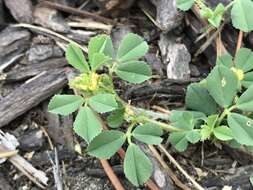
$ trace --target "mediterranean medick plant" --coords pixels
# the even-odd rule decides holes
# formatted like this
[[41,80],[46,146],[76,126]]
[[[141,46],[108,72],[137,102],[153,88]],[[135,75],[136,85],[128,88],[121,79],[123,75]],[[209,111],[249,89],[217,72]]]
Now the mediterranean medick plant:
[[[151,70],[148,64],[138,59],[145,55],[148,50],[148,45],[141,37],[132,33],[128,33],[122,40],[117,52],[113,47],[110,37],[106,35],[100,35],[91,39],[88,46],[88,62],[85,58],[80,48],[74,43],[69,45],[66,51],[66,58],[73,67],[79,70],[81,74],[72,80],[69,85],[74,91],[76,95],[55,95],[51,100],[49,104],[49,111],[56,114],[67,115],[77,111],[77,113],[74,124],[74,131],[88,143],[87,153],[100,159],[108,159],[114,155],[123,145],[127,145],[127,149],[123,165],[125,174],[132,184],[139,186],[146,182],[151,175],[152,171],[152,163],[135,142],[139,141],[143,143],[157,145],[161,143],[163,139],[161,137],[164,132],[169,132],[169,140],[174,147],[179,151],[184,151],[187,147],[189,143],[196,143],[200,141],[210,140],[217,143],[223,141],[234,144],[249,146],[253,146],[253,120],[251,119],[253,108],[253,87],[252,83],[253,79],[253,54],[250,49],[241,48],[233,59],[229,54],[218,58],[216,65],[207,78],[198,83],[194,83],[188,86],[186,97],[186,106],[188,110],[182,111],[174,110],[169,117],[170,124],[166,123],[167,118],[149,110],[140,109],[133,106],[121,99],[116,92],[112,81],[118,78],[134,84],[139,84],[151,78]],[[110,128],[110,130],[103,130],[101,116],[106,117],[106,123]],[[108,73],[99,74],[95,71],[103,67],[107,67]]]
[[220,25],[223,19],[224,15],[225,12],[231,9],[231,12],[230,12],[232,23],[235,28],[239,29],[244,32],[248,32],[253,30],[253,1],[251,0],[234,0],[230,2],[227,6],[225,6],[221,3],[220,3],[213,9],[210,8],[206,5],[205,0],[176,0],[177,6],[180,10],[186,11],[190,9],[193,5],[195,5],[199,8],[200,12],[200,15],[204,18],[208,20],[209,24],[213,27],[218,28]]

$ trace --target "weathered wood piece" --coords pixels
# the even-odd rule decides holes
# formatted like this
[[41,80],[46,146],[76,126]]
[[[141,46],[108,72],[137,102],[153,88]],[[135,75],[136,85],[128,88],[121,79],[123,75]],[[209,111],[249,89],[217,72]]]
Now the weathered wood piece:
[[29,31],[25,29],[21,29],[10,27],[8,27],[1,31],[0,36],[0,70],[3,70],[1,69],[6,67],[4,66],[14,58],[12,57],[14,57],[20,54],[29,47],[29,43],[31,35]]
[[57,32],[66,33],[70,32],[70,28],[67,24],[62,16],[57,10],[45,7],[37,6],[36,5],[34,12],[33,11],[34,21],[35,23],[47,28],[49,28]]
[[151,1],[156,7],[156,20],[162,30],[167,32],[170,31],[178,26],[182,23],[183,16],[182,12],[177,9],[176,4],[176,0],[151,0]]
[[44,71],[49,71],[56,69],[61,68],[67,65],[65,58],[56,58],[54,59],[50,59],[39,63],[29,64],[26,66],[21,67],[10,71],[5,74],[5,78],[4,81],[7,82],[15,82],[25,80],[37,75],[43,72]]
[[67,82],[65,74],[64,69],[56,69],[58,70],[45,71],[31,79],[16,89],[5,97],[1,99],[0,104],[0,127],[4,126],[33,107],[37,106],[41,102],[49,97],[54,94],[66,84]]
[[32,18],[32,13],[33,9],[32,4],[30,0],[4,0],[6,6],[7,6],[10,11],[12,15],[18,22],[22,23],[32,23],[33,17]]

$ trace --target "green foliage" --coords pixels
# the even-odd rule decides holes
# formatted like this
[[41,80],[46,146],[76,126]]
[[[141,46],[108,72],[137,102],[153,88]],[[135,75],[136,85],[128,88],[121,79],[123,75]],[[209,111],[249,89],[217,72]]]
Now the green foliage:
[[218,28],[220,25],[222,21],[225,12],[228,11],[232,6],[231,13],[231,17],[232,23],[234,27],[245,32],[249,32],[253,30],[253,16],[252,12],[253,8],[253,1],[251,0],[234,0],[230,2],[225,8],[224,5],[220,3],[213,9],[209,8],[206,4],[204,0],[176,0],[177,6],[180,10],[186,11],[190,9],[194,4],[195,3],[200,9],[200,13],[202,17],[207,19],[210,25],[216,28]]
[[130,144],[127,149],[124,161],[124,172],[129,181],[136,186],[143,185],[143,183],[147,181],[151,175],[152,173],[152,166],[151,162],[147,157],[141,150],[138,146],[134,144]]
[[55,95],[51,100],[49,103],[48,108],[49,112],[57,114],[64,115],[65,116],[70,114],[77,110],[84,102],[84,100],[81,96],[71,95]]
[[115,154],[124,143],[126,139],[126,137],[124,133],[119,131],[115,131],[111,130],[112,131],[105,131],[101,133],[93,139],[89,145],[87,150],[89,154],[96,157],[100,159],[108,159]]
[[88,72],[90,69],[88,64],[83,54],[81,49],[77,46],[74,44],[69,44],[66,51],[66,58],[69,64],[73,66],[73,67],[77,69],[81,72]]
[[161,143],[162,142],[162,138],[160,136],[163,134],[162,129],[158,128],[160,127],[155,125],[156,124],[149,123],[145,123],[147,124],[141,125],[135,128],[132,134],[133,134],[133,137],[140,141],[145,143],[148,144],[156,144],[156,145]]
[[243,111],[248,111],[252,112],[253,110],[253,85],[251,85],[239,98],[237,101],[237,108]]
[[217,127],[213,130],[214,136],[218,139],[222,141],[226,141],[234,139],[233,138],[232,132],[230,128],[226,126],[221,126]]
[[118,105],[114,96],[115,95],[109,94],[99,94],[90,98],[88,102],[89,102],[89,104],[93,109],[99,113],[103,113],[112,111],[118,108]]
[[74,131],[80,136],[88,143],[96,136],[102,131],[102,125],[98,119],[93,111],[88,107],[81,107],[77,115],[73,125],[74,125]]

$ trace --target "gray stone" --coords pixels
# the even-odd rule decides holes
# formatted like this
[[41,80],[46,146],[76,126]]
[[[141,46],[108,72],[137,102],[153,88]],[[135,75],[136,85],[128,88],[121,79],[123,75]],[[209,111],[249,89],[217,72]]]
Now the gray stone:
[[31,23],[32,23],[33,18],[32,16],[33,8],[32,4],[30,0],[4,0],[6,6],[10,11],[12,15],[18,22]]
[[156,7],[157,12],[156,16],[156,20],[162,30],[167,31],[167,32],[175,28],[181,24],[183,17],[183,13],[177,9],[176,4],[176,0],[151,0],[151,1]]
[[47,28],[49,28],[57,32],[66,33],[70,32],[70,28],[67,24],[62,16],[57,10],[44,7],[41,7],[37,6],[34,11],[33,15],[35,20],[34,21],[35,23]]
[[190,68],[189,64],[191,60],[191,56],[186,47],[184,44],[178,43],[176,42],[174,37],[170,34],[169,33],[170,37],[166,35],[163,34],[160,36],[159,45],[163,61],[164,64],[168,64],[167,67],[167,77],[170,79],[186,80],[190,78]]
[[61,49],[57,46],[49,44],[37,44],[32,47],[31,48],[28,52],[28,61],[34,63],[35,63],[48,59],[48,58],[61,57],[63,56],[63,53]]
[[200,72],[196,65],[192,64],[190,64],[190,72],[191,76],[195,77],[199,77],[201,73]]

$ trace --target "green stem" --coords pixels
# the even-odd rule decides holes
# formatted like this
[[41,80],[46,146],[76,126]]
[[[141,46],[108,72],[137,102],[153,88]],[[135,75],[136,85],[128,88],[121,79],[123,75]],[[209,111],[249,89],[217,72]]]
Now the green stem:
[[144,121],[152,123],[159,126],[160,128],[166,131],[172,132],[181,131],[181,130],[171,125],[161,122],[148,118],[144,117],[143,119]]
[[233,5],[235,2],[236,1],[232,1],[225,7],[225,11],[229,10]]
[[132,136],[132,130],[135,125],[135,123],[132,123],[128,128],[126,134],[127,140],[129,145],[132,144],[131,138]]
[[220,116],[217,122],[216,126],[219,126],[223,120],[228,114],[229,113],[236,108],[236,105],[234,105],[229,108],[224,110]]

